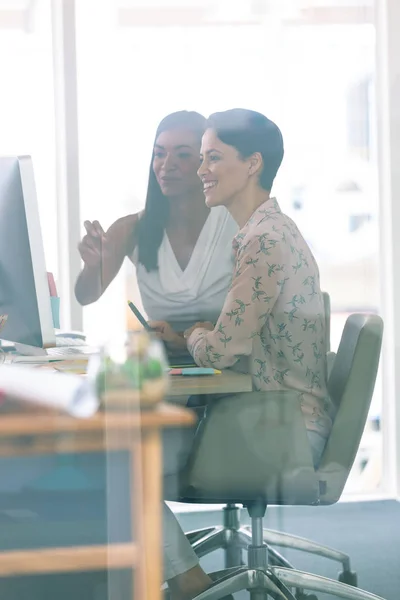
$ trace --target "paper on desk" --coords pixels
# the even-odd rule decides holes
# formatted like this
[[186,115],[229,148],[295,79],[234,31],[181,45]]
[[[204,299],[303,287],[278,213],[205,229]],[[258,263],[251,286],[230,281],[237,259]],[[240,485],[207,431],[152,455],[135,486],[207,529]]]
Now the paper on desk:
[[52,371],[55,373],[60,372],[74,374],[83,376],[87,374],[88,360],[74,360],[72,361],[66,360],[50,363],[45,363],[34,365],[35,368],[43,370],[44,369]]
[[68,354],[68,356],[44,355],[34,355],[30,356],[14,354],[10,356],[12,363],[19,364],[27,364],[35,366],[36,365],[45,364],[68,361],[77,360],[84,361],[88,362],[90,355],[83,355],[81,352],[76,354]]
[[95,393],[93,382],[89,379],[70,374],[66,375],[57,375],[53,372],[35,369],[19,365],[0,365],[0,394],[3,393],[8,397],[37,406],[39,405],[68,413],[73,416],[83,418],[92,416],[98,408],[99,403]]

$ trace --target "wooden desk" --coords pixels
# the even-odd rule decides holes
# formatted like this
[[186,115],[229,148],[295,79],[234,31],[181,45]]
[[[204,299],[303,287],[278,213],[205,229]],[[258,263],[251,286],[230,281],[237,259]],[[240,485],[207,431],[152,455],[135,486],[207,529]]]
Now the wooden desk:
[[131,520],[135,525],[135,542],[100,546],[85,546],[17,551],[0,552],[0,576],[9,576],[31,574],[126,568],[135,569],[134,600],[161,600],[162,570],[162,525],[161,521],[162,475],[161,428],[189,426],[194,423],[195,416],[186,409],[165,404],[152,411],[145,412],[98,414],[91,418],[79,420],[57,415],[2,415],[0,419],[0,456],[8,456],[68,452],[89,452],[101,450],[127,449],[132,455],[131,498],[135,498],[136,508],[132,510]]
[[251,375],[238,373],[227,369],[223,371],[220,375],[188,376],[170,376],[170,387],[168,395],[173,396],[187,396],[197,394],[211,394],[252,392],[252,379]]

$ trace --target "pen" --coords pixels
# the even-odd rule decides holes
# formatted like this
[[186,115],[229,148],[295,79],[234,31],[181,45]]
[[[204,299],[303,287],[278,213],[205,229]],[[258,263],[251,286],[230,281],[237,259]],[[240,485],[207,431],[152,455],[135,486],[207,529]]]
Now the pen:
[[128,300],[128,305],[136,317],[146,330],[146,331],[151,332],[154,330],[149,326],[147,322],[139,311],[136,307],[132,302]]

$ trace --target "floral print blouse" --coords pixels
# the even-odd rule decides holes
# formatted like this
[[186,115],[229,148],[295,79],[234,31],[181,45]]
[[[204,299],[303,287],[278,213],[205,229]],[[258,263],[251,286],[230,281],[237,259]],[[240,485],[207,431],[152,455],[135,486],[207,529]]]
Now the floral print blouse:
[[232,282],[221,313],[214,330],[196,328],[188,338],[188,348],[198,365],[221,369],[234,366],[248,357],[248,368],[252,375],[254,390],[262,391],[291,390],[298,391],[306,427],[327,438],[332,425],[333,406],[328,395],[326,383],[326,339],[323,296],[320,287],[318,267],[309,247],[293,221],[281,211],[276,198],[271,198],[259,207],[233,240],[236,261]]

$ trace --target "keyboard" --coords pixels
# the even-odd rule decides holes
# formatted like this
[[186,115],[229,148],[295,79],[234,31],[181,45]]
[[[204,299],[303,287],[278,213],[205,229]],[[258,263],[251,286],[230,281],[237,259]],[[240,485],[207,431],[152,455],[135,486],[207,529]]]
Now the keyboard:
[[58,356],[67,358],[73,355],[89,355],[98,352],[98,348],[93,347],[87,345],[86,341],[81,338],[73,337],[56,337],[56,347],[48,348],[46,352],[49,356],[53,356],[58,357]]
[[81,346],[85,346],[87,345],[86,341],[83,338],[77,337],[56,336],[56,347],[62,347]]
[[75,346],[71,347],[64,347],[48,348],[46,352],[48,356],[57,357],[61,357],[70,358],[73,356],[82,356],[95,354],[99,351],[98,348],[87,346]]
[[24,352],[20,354],[9,353],[11,362],[23,364],[39,364],[48,362],[55,359],[58,360],[88,360],[90,356],[99,352],[99,348],[87,345],[86,341],[82,338],[61,336],[56,338],[56,342],[57,346],[52,348],[48,348],[37,354],[27,354]]

